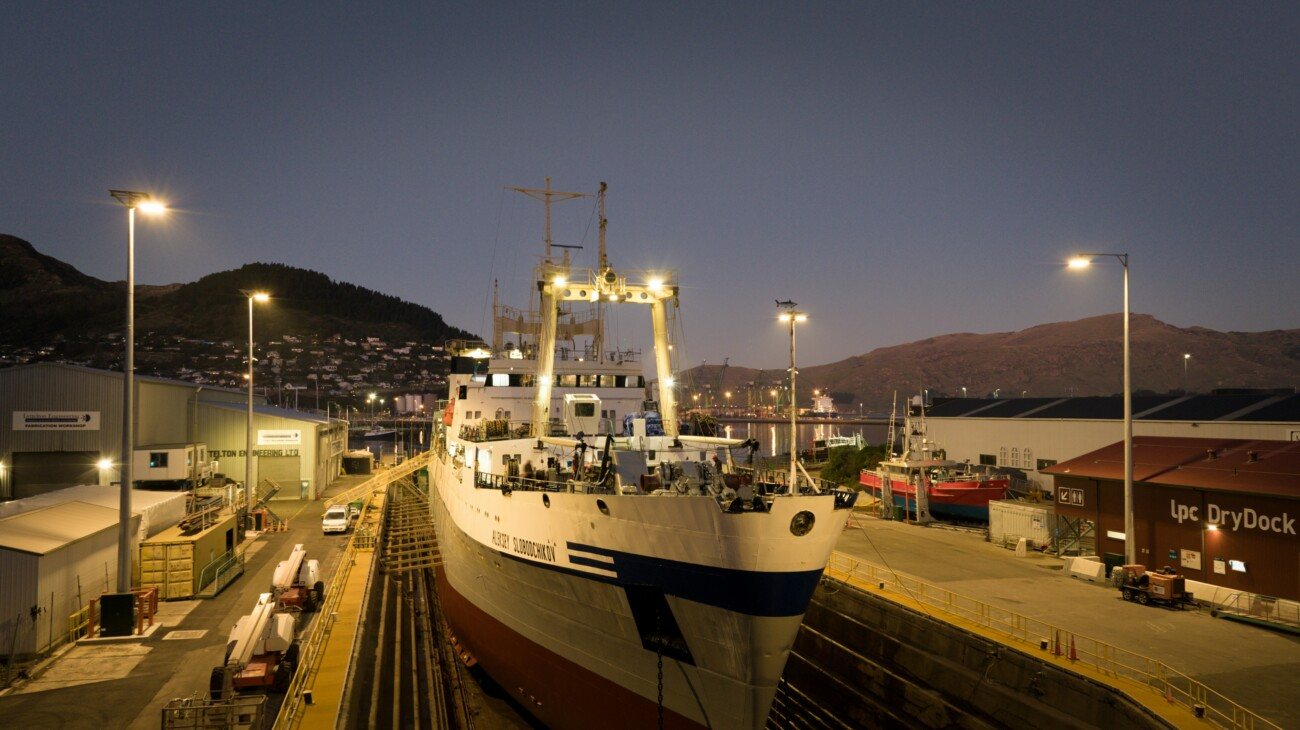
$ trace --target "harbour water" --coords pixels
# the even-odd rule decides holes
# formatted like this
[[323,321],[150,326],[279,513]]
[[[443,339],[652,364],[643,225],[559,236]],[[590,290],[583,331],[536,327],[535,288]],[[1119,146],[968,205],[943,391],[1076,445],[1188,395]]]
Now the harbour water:
[[[724,437],[741,439],[754,438],[760,443],[760,455],[775,456],[790,453],[790,423],[752,422],[722,424]],[[814,440],[822,440],[834,435],[850,437],[860,433],[868,444],[881,444],[887,439],[888,426],[876,424],[798,424],[797,429],[797,448],[801,450],[811,448]]]

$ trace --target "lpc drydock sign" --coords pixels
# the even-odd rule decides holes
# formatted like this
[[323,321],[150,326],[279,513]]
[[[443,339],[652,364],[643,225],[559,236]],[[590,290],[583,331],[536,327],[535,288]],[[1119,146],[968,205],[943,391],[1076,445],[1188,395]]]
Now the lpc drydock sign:
[[12,429],[16,431],[22,430],[100,430],[100,412],[96,411],[13,411],[12,416]]
[[262,446],[289,445],[299,445],[301,442],[301,430],[293,429],[264,429],[258,430],[257,445]]

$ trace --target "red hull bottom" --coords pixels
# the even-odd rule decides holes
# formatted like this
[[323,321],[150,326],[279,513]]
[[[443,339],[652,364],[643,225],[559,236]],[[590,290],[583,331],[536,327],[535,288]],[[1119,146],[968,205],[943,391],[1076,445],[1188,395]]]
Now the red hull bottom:
[[[443,570],[439,567],[437,589],[444,614],[461,644],[516,701],[549,727],[559,729],[658,728],[658,704],[555,653],[517,632],[473,604],[449,585]],[[665,708],[663,728],[701,728],[700,724]]]

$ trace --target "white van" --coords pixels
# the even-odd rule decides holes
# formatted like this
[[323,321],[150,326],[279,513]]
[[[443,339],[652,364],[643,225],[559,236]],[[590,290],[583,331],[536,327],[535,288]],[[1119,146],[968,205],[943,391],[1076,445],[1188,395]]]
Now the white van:
[[324,534],[335,533],[346,533],[350,524],[347,505],[336,505],[330,507],[324,514],[322,522],[322,530]]

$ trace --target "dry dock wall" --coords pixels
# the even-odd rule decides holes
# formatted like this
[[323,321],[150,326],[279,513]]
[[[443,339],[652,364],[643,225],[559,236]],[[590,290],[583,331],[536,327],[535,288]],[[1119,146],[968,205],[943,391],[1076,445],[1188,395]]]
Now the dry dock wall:
[[1133,701],[1108,687],[1079,677],[1034,657],[829,578],[817,590],[789,658],[768,725],[772,728],[947,728],[1039,727],[1068,728],[1160,728],[1168,726]]

